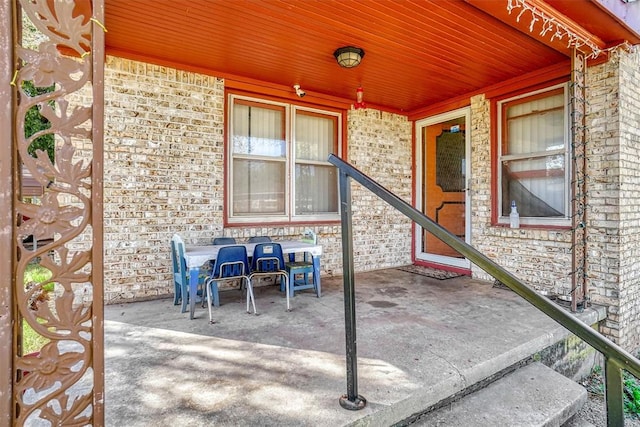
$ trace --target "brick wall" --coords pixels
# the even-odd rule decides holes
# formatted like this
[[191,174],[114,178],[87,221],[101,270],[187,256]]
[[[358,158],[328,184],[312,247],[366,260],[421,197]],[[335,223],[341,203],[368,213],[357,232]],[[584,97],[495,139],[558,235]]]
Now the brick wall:
[[[324,250],[321,263],[323,274],[342,273],[342,261],[340,225],[240,227],[223,229],[224,147],[224,80],[216,78],[108,56],[105,69],[105,137],[104,232],[105,302],[110,302],[166,295],[173,291],[169,245],[172,234],[178,232],[187,243],[209,243],[215,235],[234,236],[241,241],[256,235],[270,235],[277,239],[299,238],[308,227],[315,231]],[[349,111],[349,157],[373,177],[409,200],[411,195],[411,125],[405,117],[372,110]],[[408,221],[395,221],[385,216],[389,209],[360,189],[354,189],[354,213],[355,269],[364,270],[410,263],[410,226]]]
[[[504,226],[492,226],[491,221],[492,200],[491,181],[490,103],[482,94],[471,98],[471,126],[472,130],[471,153],[472,176],[471,187],[472,219],[472,245],[523,281],[535,288],[568,291],[571,286],[571,280],[567,273],[571,266],[571,232],[566,230],[554,230],[531,228],[512,229]],[[476,266],[472,266],[472,276],[493,281],[492,277]]]
[[622,56],[620,63],[620,128],[621,148],[620,169],[621,173],[620,186],[621,255],[620,266],[621,291],[620,296],[620,311],[622,328],[624,332],[620,343],[626,348],[637,349],[640,345],[640,188],[640,53],[636,50],[634,54]]
[[615,54],[609,62],[590,68],[587,75],[588,97],[587,126],[589,170],[587,183],[589,200],[588,221],[588,275],[593,301],[608,306],[608,317],[601,331],[629,350],[640,346],[640,310],[638,306],[640,295],[640,269],[638,262],[640,252],[640,90],[637,83],[640,79],[640,58],[637,52],[630,54]]
[[222,228],[221,200],[223,192],[223,80],[108,56],[105,68],[105,162],[104,185],[104,243],[105,299],[106,303],[118,300],[167,294],[171,289],[169,240],[174,232],[180,233],[186,241],[193,242],[204,236],[218,234]]
[[[369,109],[348,111],[348,160],[358,169],[407,202],[411,204],[412,186],[412,153],[411,122],[404,116]],[[352,182],[354,254],[355,271],[362,271],[411,264],[411,221],[359,184]]]
[[604,334],[619,342],[619,259],[620,255],[619,238],[619,153],[620,149],[618,108],[619,90],[618,61],[614,59],[608,62],[588,69],[586,82],[587,86],[587,157],[588,161],[587,182],[588,207],[587,212],[587,249],[588,257],[587,268],[588,284],[593,302],[608,306],[608,316],[601,329]]
[[[587,185],[587,278],[592,302],[608,306],[608,315],[600,331],[627,349],[637,349],[640,344],[640,267],[637,261],[640,257],[640,91],[637,83],[640,79],[640,54],[636,53],[615,55],[610,61],[587,70],[587,154],[588,158]],[[489,101],[481,95],[471,99],[472,117],[472,244],[495,261],[535,288],[547,288],[557,291],[570,289],[571,279],[567,272],[571,270],[571,231],[528,228],[514,229],[491,226],[491,154],[489,120]],[[474,277],[493,280],[488,274],[474,266],[472,270]]]

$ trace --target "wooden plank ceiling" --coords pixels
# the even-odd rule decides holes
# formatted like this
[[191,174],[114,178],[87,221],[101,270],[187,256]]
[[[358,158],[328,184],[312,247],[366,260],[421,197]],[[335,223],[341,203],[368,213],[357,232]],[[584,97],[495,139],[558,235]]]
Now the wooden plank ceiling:
[[[507,0],[485,0],[481,8],[462,0],[209,0],[105,0],[107,53],[186,69],[203,71],[216,76],[242,81],[258,81],[294,92],[292,84],[300,84],[311,101],[316,96],[332,97],[353,103],[357,86],[363,86],[367,104],[393,111],[408,113],[457,96],[475,92],[483,88],[529,72],[566,61],[568,54],[548,46],[529,33],[521,31],[492,15],[492,10],[506,11]],[[630,33],[589,0],[549,0],[565,13],[588,10],[590,14],[574,13],[578,20],[588,21],[591,30],[606,43],[630,37]],[[360,66],[352,69],[339,68],[333,56],[335,48],[349,45],[364,48],[365,55]]]

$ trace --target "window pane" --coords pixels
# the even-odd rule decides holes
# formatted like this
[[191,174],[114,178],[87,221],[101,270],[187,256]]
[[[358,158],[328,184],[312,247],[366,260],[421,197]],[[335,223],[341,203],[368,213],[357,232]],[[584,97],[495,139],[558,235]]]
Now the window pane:
[[565,96],[561,93],[552,96],[510,106],[506,109],[507,119],[507,141],[505,154],[518,154],[540,152],[564,148],[564,111],[563,104]]
[[335,123],[335,119],[331,117],[323,117],[314,115],[303,114],[299,112],[296,115],[295,132],[296,138],[295,142],[297,159],[320,161],[327,161],[329,154],[334,152],[336,134]]
[[510,203],[514,199],[521,217],[564,217],[566,194],[564,155],[555,155],[531,159],[502,162],[502,216],[508,216],[510,212]]
[[286,148],[284,132],[284,109],[263,108],[253,105],[248,105],[235,103],[233,114],[233,136],[232,140],[233,154],[243,154],[261,156],[279,157],[284,158],[286,154]]
[[285,214],[285,162],[262,161],[241,159],[233,159],[233,215]]
[[327,162],[329,154],[338,152],[340,116],[329,112],[314,111],[280,103],[231,95],[232,104],[230,113],[228,169],[231,175],[228,183],[229,221],[246,223],[261,221],[271,222],[287,220],[294,221],[299,214],[304,221],[337,217],[339,209],[335,168]]
[[336,168],[332,166],[321,166],[315,165],[297,164],[295,170],[295,182],[296,188],[295,213],[298,215],[306,215],[330,213],[338,213],[337,178]]

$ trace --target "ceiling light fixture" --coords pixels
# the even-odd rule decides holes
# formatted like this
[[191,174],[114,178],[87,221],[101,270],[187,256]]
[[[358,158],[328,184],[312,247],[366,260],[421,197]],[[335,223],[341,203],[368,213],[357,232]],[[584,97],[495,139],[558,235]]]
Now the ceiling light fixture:
[[359,65],[365,53],[363,49],[351,46],[347,46],[339,48],[334,52],[334,56],[341,67],[346,68],[351,68],[355,67]]

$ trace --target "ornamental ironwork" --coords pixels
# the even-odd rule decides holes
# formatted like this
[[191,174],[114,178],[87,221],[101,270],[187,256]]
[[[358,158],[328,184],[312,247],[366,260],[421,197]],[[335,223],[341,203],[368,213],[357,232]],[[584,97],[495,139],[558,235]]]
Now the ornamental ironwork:
[[[14,336],[13,386],[14,424],[21,425],[94,425],[103,423],[102,242],[101,182],[102,166],[102,87],[104,28],[101,23],[103,2],[74,1],[20,0],[15,4],[14,39],[15,74],[11,83],[15,89],[15,182],[22,183],[14,192],[15,245]],[[35,113],[46,126],[34,131],[25,126]],[[27,179],[42,190],[27,198],[24,190]],[[34,337],[39,343],[29,348],[26,337]],[[30,44],[28,35],[35,35],[36,42]],[[31,277],[32,270],[39,270],[39,275]],[[51,150],[41,148],[43,141]]]

